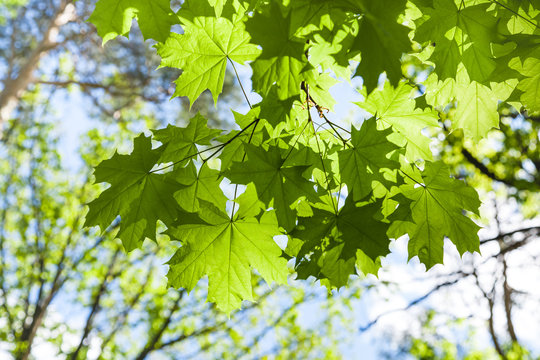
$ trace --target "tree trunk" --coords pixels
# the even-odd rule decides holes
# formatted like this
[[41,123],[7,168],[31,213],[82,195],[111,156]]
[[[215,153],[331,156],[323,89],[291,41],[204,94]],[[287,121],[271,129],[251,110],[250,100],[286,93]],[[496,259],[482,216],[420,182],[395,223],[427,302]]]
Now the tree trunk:
[[44,36],[37,46],[30,54],[18,73],[15,78],[6,78],[4,84],[4,88],[0,94],[0,137],[1,139],[3,126],[11,117],[13,112],[17,107],[24,92],[33,81],[33,73],[38,68],[41,58],[58,45],[57,40],[58,35],[62,26],[75,19],[75,7],[72,0],[63,0],[44,33]]

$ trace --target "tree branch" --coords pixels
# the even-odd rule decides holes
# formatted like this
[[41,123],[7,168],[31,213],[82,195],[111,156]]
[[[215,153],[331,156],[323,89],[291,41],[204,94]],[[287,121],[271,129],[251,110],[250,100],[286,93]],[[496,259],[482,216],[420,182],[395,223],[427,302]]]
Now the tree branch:
[[179,293],[178,297],[170,311],[167,317],[163,322],[161,326],[155,334],[148,341],[142,350],[139,354],[135,359],[138,360],[143,360],[147,357],[149,353],[155,349],[158,343],[172,320],[173,316],[179,308],[180,303],[186,291],[182,289]]
[[66,87],[70,85],[75,85],[79,86],[82,90],[93,89],[99,89],[103,90],[109,94],[113,96],[117,96],[128,97],[132,96],[139,97],[145,101],[154,102],[158,102],[161,100],[155,97],[151,97],[141,93],[133,93],[130,88],[122,89],[117,88],[112,84],[104,84],[92,82],[84,81],[79,81],[72,79],[66,80],[36,80],[36,83],[53,86],[60,87]]
[[508,186],[512,187],[516,187],[512,180],[505,179],[501,178],[494,173],[489,169],[483,163],[477,159],[466,149],[463,146],[461,152],[465,159],[474,166],[483,174],[495,181],[500,182]]
[[504,306],[506,318],[508,334],[514,343],[519,343],[515,332],[513,323],[512,318],[512,294],[513,290],[510,286],[508,282],[507,269],[507,265],[506,260],[503,255],[502,259],[503,271],[503,294]]
[[497,235],[497,236],[492,238],[481,240],[480,243],[481,245],[490,242],[494,241],[498,241],[506,237],[511,236],[517,233],[522,233],[532,231],[530,232],[536,233],[540,232],[540,226],[532,226],[526,228],[518,229],[505,233]]
[[475,279],[477,286],[485,298],[488,302],[488,306],[490,314],[488,321],[488,330],[490,334],[494,347],[496,351],[503,360],[507,359],[506,355],[503,350],[499,342],[494,326],[494,303],[493,296],[495,292],[496,280],[489,295],[486,291],[485,291],[480,284],[477,273],[473,271],[473,275]]
[[108,269],[94,297],[91,309],[86,321],[82,336],[76,349],[71,355],[70,358],[72,360],[78,360],[78,355],[83,346],[85,341],[89,334],[92,328],[94,318],[100,309],[100,302],[102,297],[105,293],[109,282],[109,277],[111,276],[114,265],[118,256],[120,252],[120,248],[118,248],[112,257],[110,262],[108,266]]
[[126,322],[130,312],[131,312],[145,292],[147,286],[153,273],[153,268],[152,267],[147,271],[147,275],[144,282],[123,311],[116,317],[116,321],[111,331],[103,341],[100,346],[101,350],[100,355],[98,359],[102,358],[103,351],[107,346],[114,338],[116,334],[122,327]]

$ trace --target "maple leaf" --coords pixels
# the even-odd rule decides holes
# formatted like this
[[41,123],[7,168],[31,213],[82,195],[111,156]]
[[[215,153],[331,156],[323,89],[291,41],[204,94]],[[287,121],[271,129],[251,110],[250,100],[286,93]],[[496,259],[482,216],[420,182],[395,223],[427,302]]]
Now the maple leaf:
[[411,51],[411,44],[408,34],[411,29],[397,22],[398,15],[405,10],[406,0],[381,0],[377,1],[363,0],[349,0],[358,13],[363,13],[360,23],[358,34],[352,46],[351,52],[358,50],[361,54],[361,60],[355,75],[360,75],[364,80],[364,84],[369,92],[376,87],[381,73],[386,71],[386,76],[393,84],[397,84],[402,77],[401,63],[400,61],[402,54]]
[[521,92],[520,97],[521,102],[526,105],[529,110],[533,113],[537,113],[540,112],[540,59],[528,56],[518,68],[520,72],[525,78],[520,81],[517,86],[517,89]]
[[159,160],[160,163],[169,162],[177,162],[184,159],[183,164],[187,162],[189,156],[196,154],[198,150],[196,145],[210,145],[210,141],[220,134],[222,130],[208,128],[206,119],[198,112],[190,121],[187,127],[183,128],[177,127],[169,124],[165,129],[153,130],[154,139],[163,143],[162,147],[163,152]]
[[[249,43],[250,39],[249,33],[245,31],[241,17],[230,19],[226,17],[217,17],[194,15],[189,9],[194,0],[190,0],[185,10],[179,12],[185,34],[172,34],[163,44],[157,44],[158,53],[162,58],[161,66],[181,68],[183,72],[176,81],[177,86],[173,96],[187,96],[191,104],[195,101],[204,90],[210,89],[215,102],[222,91],[227,61],[233,61],[241,64],[256,58],[260,52],[256,46]],[[196,0],[200,3],[193,7],[201,6],[214,12],[206,0]]]
[[89,208],[84,226],[93,226],[98,225],[103,232],[120,214],[121,220],[121,226],[117,237],[121,239],[126,250],[130,251],[140,246],[146,237],[155,240],[156,230],[156,221],[160,220],[166,223],[170,223],[176,219],[179,214],[180,209],[177,203],[171,198],[173,193],[184,187],[175,180],[173,173],[159,174],[150,172],[161,155],[160,149],[152,150],[151,139],[142,134],[135,139],[133,152],[129,155],[121,155],[117,153],[110,159],[102,161],[95,169],[96,183],[107,182],[112,186],[101,193],[99,197],[88,204]]
[[296,227],[290,233],[291,243],[288,250],[291,255],[296,257],[296,269],[301,279],[312,275],[320,279],[327,278],[331,286],[340,287],[346,285],[349,275],[355,274],[355,263],[364,274],[377,272],[380,265],[380,257],[388,254],[389,239],[386,233],[390,224],[375,219],[381,204],[375,203],[359,206],[352,200],[354,196],[348,196],[344,207],[336,213],[329,197],[324,198],[324,203],[314,204],[310,216],[300,216]]
[[103,44],[119,35],[127,37],[131,28],[132,20],[137,18],[144,39],[153,39],[163,43],[169,36],[171,26],[178,23],[178,19],[170,8],[170,0],[99,0],[96,4],[95,9],[88,20],[96,26],[98,33],[103,39]]
[[[480,201],[475,190],[459,180],[451,178],[448,167],[443,163],[439,162],[426,162],[424,171],[420,174],[413,171],[408,177],[409,183],[401,186],[401,193],[411,200],[409,210],[400,214],[399,219],[394,220],[389,230],[389,235],[396,238],[405,234],[409,234],[409,259],[417,255],[421,262],[425,264],[428,269],[437,264],[443,262],[443,242],[445,235],[455,244],[460,254],[467,252],[479,251],[479,239],[477,233],[480,227],[462,213],[468,211],[478,214]],[[403,199],[400,203],[406,203]]]
[[199,200],[204,200],[214,204],[219,208],[225,208],[227,199],[219,186],[222,180],[219,175],[219,171],[209,168],[207,164],[203,164],[198,172],[192,160],[185,168],[175,168],[174,175],[180,184],[184,185],[185,187],[175,192],[174,197],[183,209],[189,212],[198,212],[200,208]]
[[495,94],[490,88],[475,81],[466,85],[462,83],[457,85],[457,110],[454,116],[453,128],[462,128],[466,136],[476,141],[484,138],[491,129],[499,127],[498,100]]
[[254,90],[265,96],[275,83],[277,87],[277,94],[280,100],[285,100],[300,94],[300,84],[303,79],[301,73],[306,61],[304,53],[305,40],[296,38],[290,24],[290,16],[284,16],[280,7],[276,2],[271,2],[267,13],[257,13],[247,21],[246,28],[249,33],[253,34],[252,38],[254,43],[261,45],[262,51],[260,55],[251,65],[253,72],[252,81]]
[[380,206],[380,202],[357,206],[352,196],[348,196],[345,204],[336,214],[331,204],[320,205],[315,203],[313,210],[313,215],[308,217],[299,217],[298,224],[290,235],[295,238],[302,240],[304,243],[297,256],[302,257],[324,242],[324,238],[330,238],[345,245],[340,257],[346,260],[356,256],[356,251],[360,250],[374,260],[380,256],[384,256],[388,254],[389,237],[385,235],[390,225],[376,219]]
[[321,67],[323,71],[330,71],[344,79],[348,79],[352,76],[349,64],[350,58],[355,58],[356,54],[351,53],[351,49],[358,32],[358,19],[354,16],[350,16],[340,5],[338,1],[314,0],[298,0],[291,3],[291,27],[297,28],[295,35],[309,38],[309,63],[316,67]]
[[317,198],[313,184],[303,177],[302,174],[309,166],[295,166],[283,167],[284,161],[281,156],[280,150],[275,147],[270,147],[266,150],[251,144],[246,144],[245,148],[247,155],[247,160],[243,162],[235,162],[225,174],[233,183],[240,184],[248,184],[252,181],[255,186],[259,197],[266,205],[274,207],[280,225],[287,229],[294,227],[295,221],[295,210],[291,207],[300,197]]
[[346,260],[340,257],[343,250],[344,244],[340,244],[325,251],[318,259],[317,264],[320,268],[320,274],[327,278],[325,279],[321,279],[323,284],[326,279],[331,287],[339,288],[347,285],[350,276],[356,273],[355,264],[355,259],[353,256]]
[[491,49],[493,44],[501,41],[496,37],[500,35],[497,27],[499,20],[488,9],[491,4],[487,3],[466,6],[462,4],[458,7],[453,0],[434,0],[430,7],[421,7],[430,18],[426,21],[422,20],[415,33],[415,40],[422,42],[429,42],[436,45],[430,59],[436,64],[435,70],[442,80],[451,77],[455,77],[458,71],[458,66],[461,62],[466,68],[471,80],[482,83],[487,81],[495,69],[496,65]]
[[387,82],[385,82],[383,89],[375,89],[367,98],[364,102],[356,104],[374,115],[377,121],[377,128],[380,130],[386,129],[391,126],[395,133],[388,136],[389,140],[400,146],[406,146],[406,155],[407,159],[414,161],[420,158],[429,160],[433,158],[429,147],[430,139],[422,135],[421,132],[425,127],[434,127],[438,126],[438,116],[435,110],[423,110],[416,108],[415,102],[410,96],[413,89],[410,85],[402,82],[395,89]]
[[384,176],[382,169],[394,169],[399,168],[399,162],[392,158],[392,154],[398,147],[387,139],[387,136],[391,134],[393,130],[389,129],[380,131],[376,129],[377,125],[375,119],[370,119],[363,122],[359,131],[352,127],[351,142],[352,148],[343,150],[339,154],[339,164],[342,180],[354,194],[354,200],[359,200],[363,198],[373,190],[375,181],[387,185],[389,182]]
[[498,103],[498,96],[490,87],[470,80],[463,66],[460,66],[456,79],[447,79],[443,81],[437,81],[437,77],[434,73],[427,81],[426,101],[433,105],[437,104],[441,108],[447,104],[456,101],[458,110],[454,113],[452,126],[454,129],[461,128],[464,130],[464,134],[475,141],[479,141],[493,128],[498,128],[499,124]]
[[236,217],[232,220],[219,210],[214,208],[212,217],[214,221],[210,223],[189,224],[170,227],[167,233],[174,238],[182,241],[182,246],[169,261],[170,269],[168,274],[169,284],[177,288],[182,287],[190,291],[203,276],[208,275],[208,299],[217,304],[218,308],[228,313],[233,309],[240,308],[242,300],[252,300],[251,268],[255,268],[268,284],[275,282],[279,284],[285,283],[288,272],[285,259],[281,257],[281,250],[274,241],[272,237],[279,234],[274,212],[265,212],[259,220],[252,217],[240,218]]

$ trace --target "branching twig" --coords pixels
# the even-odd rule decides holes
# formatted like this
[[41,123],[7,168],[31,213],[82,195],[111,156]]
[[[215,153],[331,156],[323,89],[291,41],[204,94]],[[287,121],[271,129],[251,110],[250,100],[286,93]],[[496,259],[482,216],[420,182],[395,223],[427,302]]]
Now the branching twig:
[[372,320],[364,326],[359,329],[362,333],[368,330],[378,322],[382,318],[388,315],[393,313],[405,311],[429,298],[430,296],[442,288],[454,285],[460,281],[465,276],[470,275],[466,273],[462,273],[462,276],[455,279],[444,282],[439,284],[423,295],[417,298],[412,301],[406,306],[402,308],[390,310],[379,315]]
[[496,241],[500,240],[506,237],[511,236],[518,233],[522,233],[532,231],[537,232],[535,233],[540,232],[540,226],[533,226],[525,228],[519,229],[518,229],[505,233],[497,235],[497,236],[492,238],[486,239],[480,241],[480,244],[484,244],[489,242]]
[[320,159],[326,182],[327,190],[329,194],[336,214],[338,213],[338,207],[336,202],[332,194],[330,189],[330,185],[327,172],[325,166],[319,141],[316,129],[313,121],[311,115],[309,103],[309,99],[311,98],[309,94],[309,85],[305,82],[303,82],[301,87],[304,91],[308,100],[307,105],[308,122],[312,124],[312,126],[314,133],[315,140],[317,145],[318,153]]

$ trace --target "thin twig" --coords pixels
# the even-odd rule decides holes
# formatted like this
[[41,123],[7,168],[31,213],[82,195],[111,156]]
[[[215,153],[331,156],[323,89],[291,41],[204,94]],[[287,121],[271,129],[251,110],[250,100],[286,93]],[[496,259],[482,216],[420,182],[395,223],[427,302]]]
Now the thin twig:
[[[349,135],[352,132],[342,127],[341,126],[330,121],[324,113],[321,106],[310,96],[308,96],[307,104],[308,108],[310,100],[315,106],[319,114],[319,116],[323,118],[330,126],[339,139],[342,141],[344,145],[348,145],[348,140],[344,139],[341,134],[340,134],[336,128],[338,128],[348,133]],[[307,88],[307,83],[306,86]]]
[[336,214],[338,213],[338,208],[330,189],[330,185],[328,177],[322,156],[321,149],[318,138],[314,123],[313,123],[310,111],[309,100],[311,98],[309,94],[309,85],[304,82],[302,88],[306,94],[306,99],[308,99],[306,108],[308,115],[308,120],[312,125],[317,146],[318,150],[319,157],[321,161],[322,169],[324,173],[325,178],[327,187],[327,190],[329,194]]
[[[368,330],[378,322],[381,318],[393,313],[405,311],[414,306],[420,303],[425,300],[440,289],[446,287],[451,286],[459,282],[463,278],[459,277],[458,278],[448,281],[439,284],[423,295],[410,302],[408,305],[402,308],[390,310],[379,315],[372,320],[364,326],[359,329],[362,333]],[[469,275],[464,273],[462,276]]]

